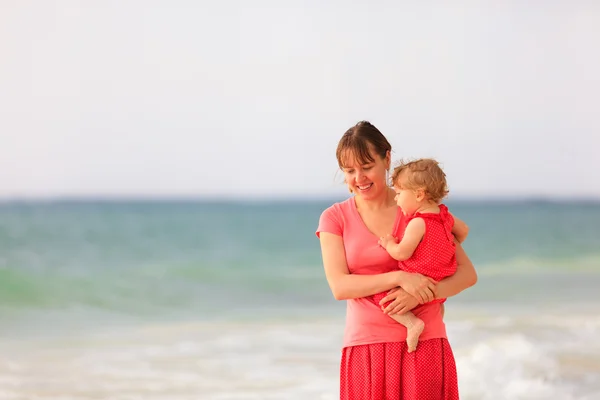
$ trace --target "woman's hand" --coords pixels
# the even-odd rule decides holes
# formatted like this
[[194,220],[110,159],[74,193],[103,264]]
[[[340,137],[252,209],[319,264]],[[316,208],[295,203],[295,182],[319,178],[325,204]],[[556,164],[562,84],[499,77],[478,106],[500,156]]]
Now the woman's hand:
[[422,304],[429,302],[435,299],[436,295],[436,281],[423,275],[416,273],[410,273],[402,272],[399,286],[400,286],[409,294],[413,296]]
[[[382,306],[383,312],[390,315],[395,314],[402,314],[407,312],[419,305],[419,301],[413,296],[409,294],[401,288],[395,288],[390,290],[386,296],[380,301],[380,305]],[[383,305],[390,301],[391,302],[387,307],[383,308]]]

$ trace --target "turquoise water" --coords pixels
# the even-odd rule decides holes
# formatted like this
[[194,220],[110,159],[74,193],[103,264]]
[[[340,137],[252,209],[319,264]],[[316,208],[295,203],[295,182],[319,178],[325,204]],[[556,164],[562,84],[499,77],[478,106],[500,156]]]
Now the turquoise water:
[[[154,317],[188,314],[196,319],[224,316],[241,306],[276,310],[286,303],[298,307],[332,303],[322,272],[318,241],[314,234],[319,214],[330,202],[280,203],[93,203],[12,204],[0,206],[0,301],[4,311],[77,308],[111,312],[117,315],[150,315]],[[564,275],[589,275],[593,280],[600,271],[600,206],[591,204],[514,203],[510,204],[450,204],[453,212],[469,223],[472,232],[465,246],[482,277],[479,287],[482,302],[498,285],[518,296],[515,286],[505,287],[501,281],[529,275],[550,282]],[[243,306],[234,296],[243,297]]]
[[[0,346],[6,359],[0,366],[0,391],[6,399],[34,396],[43,399],[49,389],[79,399],[115,396],[106,381],[149,399],[154,382],[162,382],[166,393],[183,390],[178,398],[235,399],[304,398],[335,399],[338,352],[343,327],[344,303],[333,300],[323,275],[318,240],[314,234],[320,213],[333,201],[263,202],[63,202],[6,203],[0,206]],[[589,346],[600,338],[600,296],[600,204],[535,202],[449,202],[450,210],[469,224],[472,231],[464,246],[479,272],[479,284],[448,301],[447,323],[460,371],[461,389],[465,399],[532,399],[558,393],[565,399],[590,399],[600,392],[596,379],[600,374],[600,346]],[[75,389],[66,376],[86,382],[86,389]],[[499,374],[513,377],[508,385],[491,377]],[[241,386],[231,387],[229,375],[234,373]],[[96,375],[90,375],[98,365],[104,368]],[[48,366],[58,361],[62,369]],[[95,368],[80,369],[81,363]]]
[[[319,214],[330,202],[229,203],[157,202],[119,203],[66,202],[60,203],[6,204],[0,207],[0,300],[3,312],[77,308],[127,315],[149,315],[155,317],[190,314],[195,319],[232,315],[238,307],[253,307],[274,311],[286,304],[299,308],[328,304],[332,302],[322,272],[318,241],[314,234]],[[548,282],[571,275],[587,275],[593,280],[600,271],[600,205],[587,204],[515,203],[451,203],[452,211],[467,221],[472,233],[464,245],[482,277],[479,287],[465,293],[486,302],[498,286],[518,296],[518,286],[505,287],[504,282],[519,276],[526,281],[528,274]],[[242,306],[235,296],[244,298]]]

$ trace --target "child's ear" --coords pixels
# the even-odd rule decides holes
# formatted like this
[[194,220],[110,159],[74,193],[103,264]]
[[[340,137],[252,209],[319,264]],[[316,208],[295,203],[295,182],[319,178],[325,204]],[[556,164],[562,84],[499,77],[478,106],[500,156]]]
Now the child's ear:
[[425,198],[425,190],[421,188],[415,191],[416,196],[416,200],[420,202],[424,200]]

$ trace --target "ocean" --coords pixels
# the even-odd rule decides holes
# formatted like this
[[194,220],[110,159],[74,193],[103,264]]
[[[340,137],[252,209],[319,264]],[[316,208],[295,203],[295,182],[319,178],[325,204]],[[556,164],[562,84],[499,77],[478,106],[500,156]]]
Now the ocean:
[[[189,400],[330,400],[338,398],[338,373],[345,304],[332,298],[324,276],[315,231],[320,213],[335,200],[303,201],[85,201],[7,202],[0,205],[0,399],[5,400]],[[470,224],[470,235],[464,246],[480,274],[478,284],[447,301],[445,319],[457,362],[461,400],[600,399],[600,204],[589,202],[505,201],[447,202],[452,212]]]

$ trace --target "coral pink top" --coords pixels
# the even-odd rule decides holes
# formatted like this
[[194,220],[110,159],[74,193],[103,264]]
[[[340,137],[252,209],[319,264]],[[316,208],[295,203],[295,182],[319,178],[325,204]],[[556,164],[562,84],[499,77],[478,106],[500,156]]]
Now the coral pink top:
[[[398,262],[389,255],[378,243],[379,238],[369,231],[359,214],[353,196],[345,201],[333,204],[321,214],[316,234],[319,238],[320,232],[326,232],[341,236],[343,239],[347,264],[350,273],[367,275],[383,273],[398,270]],[[343,347],[386,342],[397,342],[406,340],[406,328],[382,312],[381,308],[365,298],[346,300],[347,304],[346,321],[343,343]],[[441,312],[441,305],[437,301],[419,306],[412,310],[415,315],[423,320],[426,326],[420,337],[420,341],[436,338],[446,338],[446,331]],[[393,235],[400,238],[406,225],[406,220],[398,207]]]

